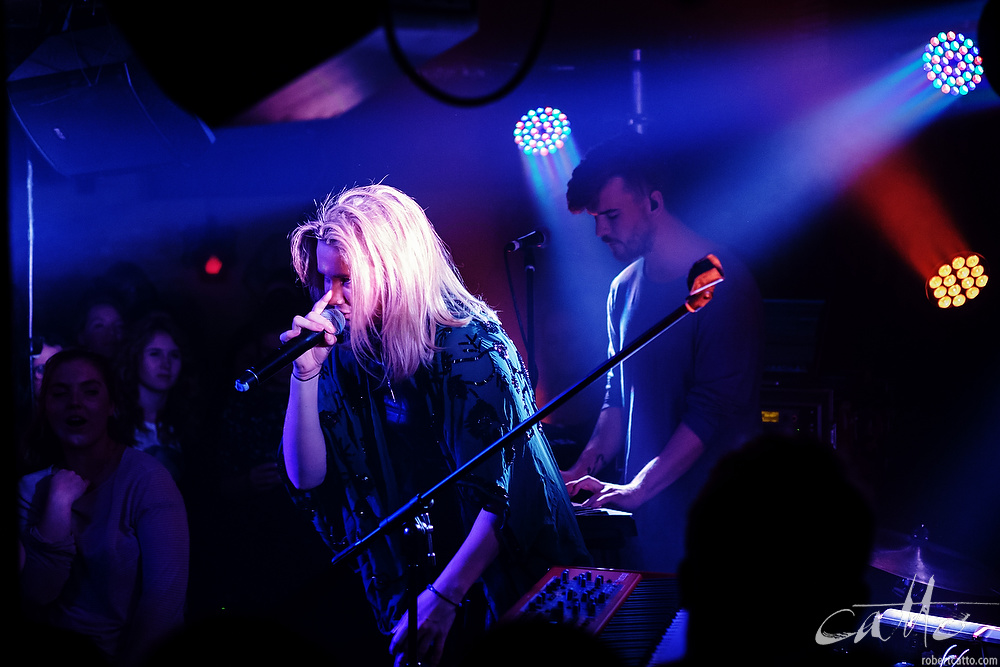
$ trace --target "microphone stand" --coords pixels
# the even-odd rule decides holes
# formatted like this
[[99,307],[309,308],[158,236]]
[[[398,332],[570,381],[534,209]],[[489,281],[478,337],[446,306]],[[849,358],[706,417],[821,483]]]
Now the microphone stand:
[[421,589],[414,585],[421,569],[420,560],[425,558],[432,564],[435,558],[428,537],[425,542],[419,538],[429,536],[429,510],[437,493],[453,484],[470,470],[497,452],[508,442],[524,435],[539,422],[579,393],[588,385],[637,352],[659,335],[686,316],[699,310],[710,300],[715,286],[723,281],[722,267],[713,255],[709,255],[694,265],[689,273],[688,282],[691,293],[684,303],[601,364],[581,380],[564,391],[499,439],[426,491],[419,493],[386,518],[371,532],[335,556],[330,564],[334,566],[353,555],[384,533],[402,526],[413,551],[408,568],[408,606],[407,663],[415,667],[418,663],[415,658],[417,645],[417,597]]
[[537,385],[537,370],[535,356],[534,296],[534,276],[535,272],[534,247],[528,245],[524,250],[524,267],[526,279],[526,313],[527,325],[526,340],[528,372],[533,390]]
[[[409,592],[407,606],[407,664],[414,666],[420,664],[416,660],[418,621],[417,614],[418,608],[417,599],[425,584],[422,575],[423,568],[433,568],[436,562],[436,556],[433,550],[431,535],[433,531],[428,511],[434,502],[429,498],[424,502],[408,506],[417,508],[418,514],[410,518],[410,524],[404,528],[404,553],[408,553],[407,574],[407,588]],[[375,534],[381,529],[381,525],[375,530]]]

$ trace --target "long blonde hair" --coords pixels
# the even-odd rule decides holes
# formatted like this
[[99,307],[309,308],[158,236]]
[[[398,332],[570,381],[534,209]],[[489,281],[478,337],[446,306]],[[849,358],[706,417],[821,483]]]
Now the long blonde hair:
[[292,263],[299,278],[316,301],[323,295],[324,283],[316,268],[316,247],[319,242],[330,244],[341,251],[351,270],[351,347],[359,361],[369,360],[382,365],[385,381],[396,381],[412,376],[420,366],[429,364],[436,352],[435,337],[438,325],[463,326],[474,318],[499,322],[495,311],[466,288],[447,249],[420,206],[406,194],[389,186],[374,184],[345,190],[338,195],[329,195],[318,207],[315,217],[299,225],[290,235]]

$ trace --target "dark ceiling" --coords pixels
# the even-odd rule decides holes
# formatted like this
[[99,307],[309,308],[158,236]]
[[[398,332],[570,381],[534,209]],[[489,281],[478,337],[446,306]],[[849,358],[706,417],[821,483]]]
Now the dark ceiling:
[[[510,82],[533,67],[573,68],[625,50],[643,49],[649,52],[700,40],[720,43],[735,36],[769,32],[822,30],[833,23],[889,15],[897,11],[913,13],[942,3],[923,0],[776,0],[749,3],[738,0],[620,0],[612,4],[598,0],[477,0],[393,0],[389,2],[284,2],[273,5],[238,6],[221,0],[192,0],[153,5],[122,0],[5,0],[5,38],[8,75],[47,39],[60,33],[114,24],[163,89],[176,102],[216,128],[233,122],[238,115],[305,73],[345,52],[378,30],[392,35],[418,24],[441,33],[471,24],[475,33],[456,47],[434,52],[436,65],[500,70],[510,66]],[[410,63],[383,40],[380,47],[403,69]],[[481,96],[484,103],[496,99],[489,92]],[[983,26],[980,41],[989,41]]]

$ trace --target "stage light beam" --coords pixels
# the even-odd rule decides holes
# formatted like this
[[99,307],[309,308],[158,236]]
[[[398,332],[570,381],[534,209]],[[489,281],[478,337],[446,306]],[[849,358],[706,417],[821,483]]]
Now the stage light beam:
[[862,175],[854,186],[853,193],[862,208],[869,213],[871,221],[886,240],[923,283],[927,284],[927,276],[934,273],[944,280],[947,275],[955,276],[950,263],[943,263],[941,258],[958,257],[969,244],[963,237],[928,175],[920,168],[916,156],[908,148],[891,153]]

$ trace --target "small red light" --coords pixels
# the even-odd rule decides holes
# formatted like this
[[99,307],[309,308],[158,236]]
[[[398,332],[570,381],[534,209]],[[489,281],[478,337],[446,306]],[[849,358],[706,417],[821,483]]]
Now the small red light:
[[204,269],[205,273],[211,275],[219,275],[222,269],[222,262],[217,256],[213,255],[205,262]]

